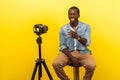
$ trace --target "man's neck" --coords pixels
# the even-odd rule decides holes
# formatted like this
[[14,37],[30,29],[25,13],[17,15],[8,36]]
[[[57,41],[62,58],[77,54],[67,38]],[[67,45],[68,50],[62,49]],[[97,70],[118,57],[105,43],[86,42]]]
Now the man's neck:
[[71,27],[73,28],[77,27],[78,23],[78,21],[77,21],[73,23],[70,23]]

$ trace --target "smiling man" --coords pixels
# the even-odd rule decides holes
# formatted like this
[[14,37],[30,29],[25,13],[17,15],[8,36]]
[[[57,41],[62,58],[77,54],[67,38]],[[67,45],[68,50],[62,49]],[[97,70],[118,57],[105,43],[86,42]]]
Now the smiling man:
[[83,80],[91,80],[96,66],[95,62],[91,54],[91,51],[86,47],[90,45],[90,28],[88,24],[84,23],[79,21],[78,18],[80,17],[80,13],[79,8],[75,7],[77,6],[72,6],[74,7],[69,8],[68,12],[68,16],[70,21],[68,24],[66,24],[61,28],[60,33],[60,46],[61,54],[59,54],[53,62],[53,67],[58,77],[62,80],[70,80],[66,74],[65,73],[63,69],[66,65],[72,65],[78,67],[81,65],[86,69],[85,76],[84,75]]

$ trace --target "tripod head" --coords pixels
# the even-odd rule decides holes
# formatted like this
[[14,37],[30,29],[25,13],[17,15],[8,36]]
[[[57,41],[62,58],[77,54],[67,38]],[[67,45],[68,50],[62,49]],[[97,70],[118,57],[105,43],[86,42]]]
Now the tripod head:
[[38,37],[36,41],[39,45],[40,44],[42,43],[42,39],[39,34]]
[[38,36],[37,40],[36,40],[38,44],[41,44],[42,42],[40,35],[47,32],[48,31],[48,27],[46,25],[40,24],[35,24],[33,28],[33,32],[37,34],[35,35],[39,35]]

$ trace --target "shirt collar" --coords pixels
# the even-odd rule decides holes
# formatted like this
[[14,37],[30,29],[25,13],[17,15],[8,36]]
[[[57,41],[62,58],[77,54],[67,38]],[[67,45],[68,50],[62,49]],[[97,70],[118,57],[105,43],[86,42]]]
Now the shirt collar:
[[[81,24],[83,24],[79,21],[77,26],[76,29],[81,28]],[[68,23],[68,29],[72,28],[71,27],[70,23]]]

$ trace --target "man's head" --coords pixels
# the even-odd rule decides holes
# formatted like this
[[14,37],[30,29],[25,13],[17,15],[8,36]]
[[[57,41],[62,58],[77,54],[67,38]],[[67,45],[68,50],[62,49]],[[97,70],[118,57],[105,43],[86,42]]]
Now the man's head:
[[77,22],[79,17],[80,17],[80,13],[79,8],[78,8],[75,6],[71,7],[70,7],[68,11],[68,15],[70,22],[70,23],[74,23]]

